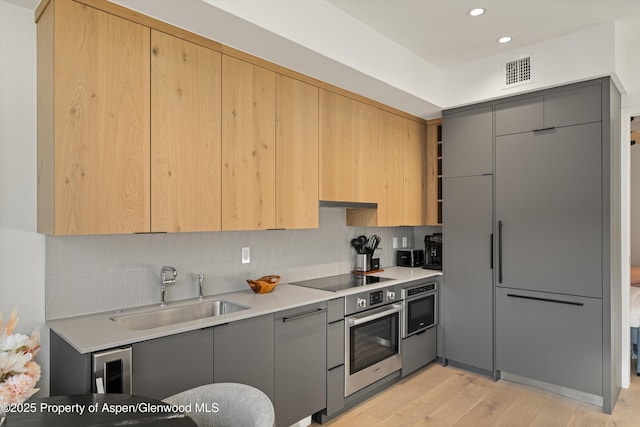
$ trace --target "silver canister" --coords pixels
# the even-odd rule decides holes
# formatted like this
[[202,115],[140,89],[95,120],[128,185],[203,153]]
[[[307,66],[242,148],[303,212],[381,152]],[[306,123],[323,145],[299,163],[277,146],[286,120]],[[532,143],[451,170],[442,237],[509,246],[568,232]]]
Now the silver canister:
[[355,271],[362,272],[366,272],[371,270],[371,258],[372,258],[371,254],[356,254],[356,258]]

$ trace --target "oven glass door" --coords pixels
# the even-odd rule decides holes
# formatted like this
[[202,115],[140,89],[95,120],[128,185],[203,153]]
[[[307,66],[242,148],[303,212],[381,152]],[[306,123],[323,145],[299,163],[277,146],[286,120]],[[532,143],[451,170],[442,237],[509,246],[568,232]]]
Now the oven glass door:
[[359,325],[349,327],[349,374],[352,375],[358,372],[395,355],[399,354],[399,311]]
[[428,328],[436,324],[436,293],[432,293],[412,300],[405,300],[405,320],[404,337],[406,337],[417,332]]

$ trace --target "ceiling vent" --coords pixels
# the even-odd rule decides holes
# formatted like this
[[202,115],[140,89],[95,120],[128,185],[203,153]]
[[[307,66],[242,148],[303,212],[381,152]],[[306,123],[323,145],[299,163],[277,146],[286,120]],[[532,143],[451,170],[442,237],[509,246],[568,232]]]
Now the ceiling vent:
[[509,88],[526,84],[532,83],[533,81],[532,64],[530,55],[516,59],[504,62],[503,69],[504,76],[503,79],[503,89]]

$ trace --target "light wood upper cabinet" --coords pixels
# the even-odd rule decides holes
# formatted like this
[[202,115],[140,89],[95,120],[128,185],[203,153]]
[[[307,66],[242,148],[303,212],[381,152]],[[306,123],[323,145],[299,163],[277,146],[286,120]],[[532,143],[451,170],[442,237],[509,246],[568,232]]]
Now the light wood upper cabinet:
[[360,202],[377,202],[377,141],[376,108],[372,106],[323,89],[320,89],[320,200]]
[[404,194],[403,225],[414,226],[427,224],[426,176],[425,172],[427,159],[426,140],[426,124],[404,119],[404,136],[403,140],[404,146],[404,181],[403,190]]
[[39,17],[37,40],[38,44],[38,232],[65,235],[145,232],[150,230],[150,176],[149,172],[150,138],[150,82],[149,73],[150,51],[150,30],[144,26],[68,0],[52,0]]
[[377,209],[347,209],[347,224],[351,226],[404,226],[427,225],[426,175],[425,171],[427,160],[426,127],[425,123],[413,121],[389,112],[379,109],[377,117],[378,154],[376,170],[378,187]]
[[275,72],[222,54],[222,226],[222,230],[254,230],[275,228]]
[[397,115],[378,109],[377,118],[378,140],[378,154],[376,175],[378,182],[377,226],[390,226],[402,224],[404,220],[403,210],[404,206],[404,177],[403,173],[405,160],[404,149],[405,119]]
[[276,127],[276,142],[277,146],[275,167],[276,171],[276,228],[317,228],[319,224],[318,189],[318,88],[295,79],[277,74]]
[[151,231],[164,232],[220,231],[221,224],[221,54],[214,51],[164,33],[152,30],[151,37],[151,201]]

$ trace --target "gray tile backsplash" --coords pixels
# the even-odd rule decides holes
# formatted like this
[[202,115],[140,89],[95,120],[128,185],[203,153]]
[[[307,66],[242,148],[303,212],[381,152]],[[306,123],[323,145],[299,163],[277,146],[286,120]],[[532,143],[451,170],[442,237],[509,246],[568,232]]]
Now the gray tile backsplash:
[[[377,234],[383,238],[378,254],[384,267],[395,264],[395,250],[391,245],[393,237],[407,236],[410,248],[414,243],[421,248],[421,236],[431,231],[430,227],[363,228],[346,226],[345,209],[333,208],[320,208],[320,229],[228,232],[56,237],[46,236],[46,319],[53,319],[156,303],[160,301],[159,271],[164,264],[174,266],[178,272],[177,284],[167,290],[167,301],[174,301],[198,296],[196,273],[206,274],[205,296],[247,289],[246,279],[269,274],[280,274],[284,282],[344,273],[353,269],[354,252],[349,243],[350,239],[360,234]],[[241,264],[241,247],[251,247],[251,264]]]

